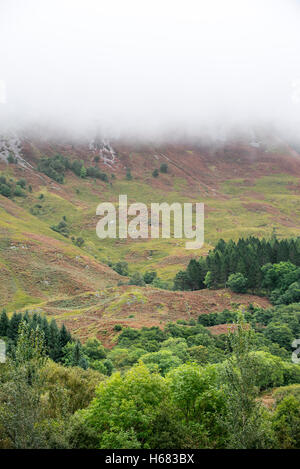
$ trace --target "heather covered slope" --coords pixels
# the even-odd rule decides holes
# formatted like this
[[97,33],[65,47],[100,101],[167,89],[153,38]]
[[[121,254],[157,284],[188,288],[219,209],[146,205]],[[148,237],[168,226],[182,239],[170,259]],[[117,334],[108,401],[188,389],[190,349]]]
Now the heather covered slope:
[[11,310],[33,305],[57,296],[70,296],[110,285],[115,285],[119,280],[119,275],[108,267],[98,262],[87,252],[82,251],[67,239],[50,229],[48,225],[35,217],[9,199],[1,196],[0,205],[0,248],[1,306]]
[[191,320],[197,321],[199,315],[223,311],[224,309],[233,310],[239,309],[244,310],[251,304],[255,307],[267,308],[271,305],[267,299],[253,295],[236,294],[226,289],[216,291],[206,290],[187,292],[176,292],[156,289],[151,286],[146,287],[130,286],[125,285],[109,288],[95,292],[90,292],[76,296],[55,301],[51,301],[43,304],[39,311],[46,313],[48,317],[53,317],[60,324],[64,323],[69,330],[84,343],[90,336],[97,336],[105,346],[110,347],[116,343],[118,335],[114,328],[118,325],[136,328],[158,326],[163,329],[167,323],[182,320],[189,322]]
[[[211,146],[187,143],[177,144],[146,144],[116,141],[112,142],[95,141],[83,143],[22,139],[17,151],[11,146],[9,153],[14,155],[15,161],[7,164],[7,153],[1,153],[0,173],[14,184],[21,179],[26,179],[25,196],[0,197],[0,218],[1,306],[6,306],[9,311],[26,307],[44,309],[51,314],[66,316],[66,312],[52,309],[54,302],[71,300],[72,309],[81,311],[77,319],[82,318],[81,306],[77,302],[79,295],[107,291],[128,280],[118,275],[107,265],[122,260],[129,263],[129,273],[136,271],[156,270],[161,278],[171,282],[175,274],[194,257],[206,254],[219,238],[234,239],[244,236],[270,237],[275,226],[278,237],[300,236],[300,213],[299,196],[300,158],[297,152],[284,143],[234,142]],[[98,218],[95,213],[98,203],[108,201],[117,203],[119,194],[127,194],[129,203],[142,201],[148,205],[152,202],[205,202],[205,245],[200,251],[186,251],[184,240],[98,240],[95,229]],[[57,153],[72,161],[82,161],[85,167],[95,167],[107,175],[107,180],[91,177],[80,177],[70,170],[66,170],[63,185],[38,170],[42,157],[53,157]],[[119,311],[113,309],[109,300],[108,304],[94,305],[92,313],[100,311],[103,318],[110,314],[118,317]],[[168,309],[168,321],[172,312],[172,294],[167,294],[166,304],[154,318],[157,324],[162,310]],[[65,217],[68,237],[50,228],[58,224]],[[153,177],[152,172],[163,163],[168,165],[167,173],[159,172],[158,177]],[[83,238],[84,244],[80,247],[75,245],[72,239]],[[194,310],[201,314],[204,305],[202,299]],[[150,298],[161,297],[161,291],[153,290]],[[151,313],[146,309],[145,317]]]

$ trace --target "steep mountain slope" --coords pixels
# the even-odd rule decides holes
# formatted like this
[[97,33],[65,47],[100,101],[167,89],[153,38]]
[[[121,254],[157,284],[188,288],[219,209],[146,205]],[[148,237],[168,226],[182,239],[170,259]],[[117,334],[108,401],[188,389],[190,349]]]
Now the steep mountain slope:
[[[111,288],[116,288],[121,296],[122,288],[117,285],[128,280],[112,270],[107,264],[123,260],[128,262],[130,274],[136,271],[156,270],[161,278],[168,281],[193,257],[206,254],[219,238],[229,239],[252,235],[269,237],[275,227],[279,237],[300,236],[300,158],[297,152],[284,143],[271,139],[261,142],[232,141],[225,144],[211,145],[192,143],[161,144],[97,140],[82,143],[61,140],[13,139],[2,137],[0,149],[0,175],[14,186],[19,179],[25,179],[26,187],[20,196],[6,197],[0,194],[0,253],[1,275],[0,292],[1,306],[6,306],[9,311],[26,307],[44,309],[50,314],[65,317],[72,312],[52,305],[62,301],[70,302],[73,311],[78,311],[77,321],[82,322],[83,313],[108,321],[107,311],[112,311],[116,321],[131,311],[129,306],[122,312],[113,309],[109,300],[107,304],[97,296],[105,294],[110,299]],[[205,245],[200,251],[188,251],[184,248],[185,240],[172,239],[140,240],[98,239],[95,230],[97,222],[96,207],[101,202],[118,202],[119,194],[128,194],[128,203],[143,202],[149,206],[151,202],[205,202]],[[72,170],[66,170],[63,185],[37,170],[42,157],[53,157],[57,153],[71,160],[83,161],[84,166],[98,168],[107,175],[107,180],[90,177],[79,178]],[[166,292],[166,306],[157,310],[152,323],[171,319],[174,294]],[[82,294],[94,297],[90,311],[81,308]],[[193,308],[199,314],[205,310],[202,292]],[[64,218],[69,237],[53,230]],[[152,175],[154,169],[159,169],[162,163],[168,164],[167,174],[160,172],[158,178]],[[163,294],[158,290],[140,289],[155,299]],[[174,305],[176,318],[184,314],[182,306]],[[151,308],[144,308],[142,325],[149,316]],[[168,309],[167,317],[160,319],[161,310]],[[79,237],[85,241],[81,247],[75,243]],[[130,168],[132,178],[125,175]]]

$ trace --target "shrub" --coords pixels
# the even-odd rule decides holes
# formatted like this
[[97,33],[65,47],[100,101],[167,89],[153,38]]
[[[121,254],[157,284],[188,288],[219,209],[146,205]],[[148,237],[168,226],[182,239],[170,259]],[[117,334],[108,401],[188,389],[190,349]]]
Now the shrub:
[[148,271],[150,272],[146,272],[143,277],[144,281],[146,284],[150,284],[153,283],[154,279],[157,277],[157,273],[154,271]]
[[15,189],[14,190],[14,196],[19,197],[26,197],[26,194],[19,185],[16,185]]
[[52,230],[61,234],[66,237],[68,237],[69,233],[69,230],[67,224],[63,219],[62,221],[60,221],[58,225],[54,225],[50,227]]
[[82,178],[86,178],[87,174],[87,171],[85,167],[83,166],[85,165],[82,165],[80,171],[80,177]]
[[23,179],[18,180],[16,184],[22,187],[22,189],[25,189],[26,187],[26,183],[27,185],[26,179],[22,178]]
[[144,280],[142,276],[139,272],[135,272],[131,277],[129,281],[129,285],[144,286],[145,284]]
[[85,242],[83,238],[79,237],[74,241],[74,244],[79,247],[82,247],[83,246]]
[[6,197],[10,197],[11,195],[11,187],[9,185],[5,184],[0,184],[0,194]]
[[7,159],[8,163],[12,164],[16,163],[17,160],[15,159],[12,153],[10,153]]
[[121,261],[117,263],[110,266],[118,273],[118,274],[123,276],[127,276],[129,272],[128,269],[128,263],[124,261]]
[[86,171],[86,175],[87,177],[91,177],[103,180],[103,181],[108,182],[108,178],[107,174],[100,171],[98,167],[88,167]]

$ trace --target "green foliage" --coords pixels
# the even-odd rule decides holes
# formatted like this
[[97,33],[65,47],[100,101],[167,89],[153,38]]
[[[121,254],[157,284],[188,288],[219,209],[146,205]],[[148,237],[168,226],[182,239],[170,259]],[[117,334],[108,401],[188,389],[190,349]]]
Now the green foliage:
[[80,171],[80,177],[84,179],[84,177],[85,179],[87,175],[87,171],[85,167],[83,166],[85,165],[82,165]]
[[202,289],[208,286],[205,282],[208,273],[206,265],[203,259],[198,260],[192,259],[189,263],[186,271],[179,271],[176,275],[174,281],[174,290],[197,290]]
[[71,335],[67,330],[63,324],[59,330],[54,319],[49,324],[46,318],[36,313],[30,316],[26,312],[24,315],[15,313],[11,316],[10,320],[7,316],[5,311],[3,311],[0,317],[0,332],[3,332],[2,337],[7,340],[7,350],[10,357],[16,359],[17,348],[17,342],[20,338],[20,326],[27,329],[33,334],[30,340],[34,340],[34,335],[38,330],[38,334],[42,334],[45,347],[45,353],[51,358],[56,361],[60,361],[63,356],[63,349],[67,344],[73,340]]
[[128,268],[128,263],[123,261],[120,261],[115,264],[112,265],[113,270],[114,270],[120,275],[124,276],[128,276],[129,273]]
[[171,285],[166,281],[164,281],[161,279],[157,277],[153,280],[152,285],[153,287],[166,290],[170,290],[171,289]]
[[108,182],[108,177],[106,173],[100,171],[98,167],[88,167],[86,170],[86,177],[89,177],[99,179],[105,182]]
[[142,275],[138,272],[136,272],[130,277],[129,284],[129,285],[144,286],[145,284],[145,282]]
[[75,160],[70,164],[70,169],[79,177],[81,177],[81,173],[83,167],[84,169],[84,163],[83,161]]
[[39,372],[44,363],[44,340],[43,333],[38,329],[32,330],[26,321],[20,322],[18,338],[16,345],[16,357],[14,361],[9,359],[7,364],[6,375],[1,374],[0,378],[2,382],[0,388],[0,448],[1,446],[1,440],[8,440],[13,448],[19,449],[42,448],[46,446],[45,436],[39,430],[36,424],[37,420],[41,419],[42,410],[39,404],[41,393],[41,381]]
[[153,282],[157,277],[157,272],[153,271],[148,271],[143,275],[143,279],[146,284],[152,284]]
[[171,371],[167,377],[170,387],[172,401],[178,409],[186,425],[193,437],[200,447],[216,447],[221,446],[224,441],[219,421],[225,415],[225,399],[224,390],[217,383],[217,371],[214,365],[203,368],[196,365],[185,364]]
[[82,237],[78,237],[74,240],[74,244],[79,247],[81,248],[84,244],[85,242],[83,238]]
[[223,288],[227,286],[238,293],[244,293],[249,290],[254,293],[268,293],[273,304],[289,304],[300,300],[300,246],[299,239],[284,239],[280,241],[274,238],[269,241],[252,237],[241,239],[236,243],[231,240],[227,243],[221,239],[205,259],[192,260],[185,271],[178,272],[174,280],[174,289],[185,290],[202,289],[206,287],[210,289]]
[[16,184],[18,185],[23,189],[27,188],[26,187],[27,182],[26,179],[22,178],[19,180],[18,180]]
[[49,418],[59,418],[63,415],[72,414],[78,410],[86,408],[88,406],[95,395],[95,388],[104,377],[96,371],[90,369],[86,370],[79,367],[67,367],[49,360],[41,370],[41,376],[43,384],[43,390],[47,392],[44,402],[45,407]]
[[61,234],[65,237],[68,237],[69,235],[69,228],[67,223],[65,220],[61,220],[58,224],[59,225],[55,225],[51,226],[51,228],[52,230]]
[[[260,392],[270,388],[300,382],[300,367],[270,353],[267,348],[275,343],[266,338],[263,332],[254,332],[237,313],[226,310],[214,315],[214,321],[238,320],[235,328],[228,334],[226,352],[223,337],[215,337],[201,324],[192,325],[170,324],[163,330],[157,327],[137,329],[125,328],[119,334],[117,346],[107,352],[97,338],[88,339],[84,345],[74,341],[64,326],[58,329],[54,319],[49,325],[45,317],[14,314],[9,321],[5,312],[0,315],[0,330],[15,339],[13,353],[9,354],[8,362],[0,368],[0,448],[91,448],[106,449],[237,448],[249,449],[260,448],[297,448],[299,444],[299,384],[280,387],[274,394],[275,401],[274,410],[268,410],[260,404]],[[300,306],[291,305],[273,308],[271,313],[252,306],[253,324],[259,319],[268,325],[273,324],[272,319],[280,317],[296,331],[299,324],[295,319]],[[47,358],[49,354],[67,365],[58,364]]]
[[99,340],[95,338],[89,338],[86,342],[82,348],[83,348],[83,353],[91,360],[99,360],[104,359],[106,358],[106,354],[105,350],[103,346]]
[[52,157],[44,157],[39,160],[38,166],[38,170],[57,182],[62,184],[64,182],[64,178],[65,172],[70,166],[69,160],[65,157],[59,154],[57,154]]
[[210,289],[214,287],[215,285],[213,275],[211,271],[207,271],[203,282],[206,288]]
[[[107,447],[108,442],[114,447],[119,447],[119,443],[124,448],[127,444],[131,448],[149,448],[156,447],[151,443],[158,440],[161,432],[161,427],[157,425],[157,422],[164,403],[167,397],[167,384],[163,378],[157,374],[151,374],[143,364],[136,365],[122,377],[119,373],[115,373],[112,377],[99,385],[96,392],[96,397],[89,407],[85,415],[85,424],[92,428],[97,434],[99,439],[99,448]],[[167,430],[169,421],[164,421]]]
[[164,376],[172,369],[178,367],[182,362],[179,357],[174,354],[171,350],[163,349],[156,352],[149,353],[141,356],[142,362],[146,364],[148,368],[152,371],[157,371]]
[[3,310],[0,317],[0,337],[4,337],[7,336],[7,332],[9,327],[9,320],[5,310]]
[[270,340],[277,343],[282,347],[288,349],[292,348],[291,347],[292,341],[294,340],[294,336],[287,324],[282,324],[278,322],[270,322],[264,331],[264,335]]
[[276,407],[276,409],[272,419],[272,425],[277,441],[278,448],[285,449],[299,449],[300,445],[300,401],[293,395],[288,395],[282,399]]
[[235,273],[237,274],[231,274],[228,279],[227,284],[227,285],[233,292],[238,293],[245,293],[247,290],[247,284],[248,280],[244,275],[240,273]]
[[224,421],[224,428],[228,436],[228,440],[227,444],[229,448],[240,449],[266,448],[270,445],[271,435],[270,424],[268,420],[264,418],[264,412],[258,400],[257,373],[257,362],[256,358],[252,353],[254,345],[254,333],[245,323],[242,316],[238,322],[236,331],[228,333],[228,349],[232,351],[231,355],[223,365],[224,378],[223,378],[226,390],[226,399],[227,409],[226,418]]
[[16,185],[14,191],[13,190],[13,195],[17,197],[26,197],[26,194],[19,185]]
[[101,172],[98,167],[91,167],[85,168],[83,161],[76,160],[70,161],[69,158],[63,156],[58,154],[50,158],[44,157],[39,161],[38,166],[38,170],[57,182],[62,184],[64,181],[64,177],[67,170],[70,170],[77,176],[84,179],[84,178],[89,177],[104,180],[102,181],[108,182],[108,178],[106,173]]
[[[24,316],[24,319],[20,323],[14,359],[9,357],[5,365],[0,366],[0,448],[30,449],[65,448],[70,446],[71,427],[68,423],[73,413],[88,406],[94,396],[95,387],[103,377],[93,370],[86,371],[75,368],[69,369],[46,359],[46,352],[45,335],[38,324],[35,329],[28,316]],[[34,321],[38,321],[37,315]]]
[[26,197],[26,192],[22,189],[25,189],[27,183],[25,179],[21,179],[16,182],[12,179],[8,180],[4,176],[0,176],[0,194],[7,198],[16,197]]
[[163,173],[167,173],[168,171],[168,165],[166,163],[162,163],[160,167],[160,172]]
[[256,352],[251,352],[250,356],[252,365],[256,371],[255,382],[256,385],[260,391],[279,386],[283,385],[285,380],[285,363],[278,357],[274,356],[268,352],[260,351],[254,351]]
[[27,362],[35,363],[40,368],[44,362],[45,357],[46,353],[45,348],[45,339],[43,331],[37,325],[37,328],[32,328],[26,320],[22,320],[19,325],[18,336],[15,352],[15,362],[17,366],[20,366]]
[[155,179],[156,178],[159,176],[159,172],[158,169],[154,169],[153,173],[152,171],[152,175]]
[[8,198],[12,196],[12,190],[11,185],[9,185],[5,183],[0,183],[0,194]]
[[127,168],[126,173],[126,178],[128,181],[132,180],[132,176],[130,168]]
[[89,367],[89,362],[87,354],[85,353],[85,349],[84,349],[79,341],[75,341],[77,342],[68,342],[66,346],[64,347],[63,352],[63,363],[67,366],[76,366],[84,369],[85,370]]
[[8,157],[7,158],[8,163],[12,164],[16,164],[17,162],[17,160],[11,152],[10,152]]

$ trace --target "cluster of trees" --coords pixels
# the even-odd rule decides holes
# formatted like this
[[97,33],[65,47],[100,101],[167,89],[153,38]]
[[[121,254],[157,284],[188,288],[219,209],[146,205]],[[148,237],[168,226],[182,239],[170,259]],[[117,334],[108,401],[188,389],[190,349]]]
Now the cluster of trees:
[[129,272],[128,265],[128,263],[124,261],[120,261],[116,263],[109,262],[108,265],[120,275],[124,276],[128,276]]
[[65,237],[69,237],[70,230],[69,229],[66,217],[64,216],[60,222],[56,225],[53,225],[50,227],[52,230],[61,234]]
[[26,188],[27,188],[29,192],[32,192],[32,188],[29,184],[28,189],[27,187],[27,183],[26,179],[22,178],[17,181],[12,180],[14,179],[9,179],[9,180],[5,177],[4,176],[0,176],[0,194],[7,198],[16,197],[26,197]]
[[160,170],[157,169],[157,168],[153,170],[152,175],[155,179],[156,178],[159,176],[159,170],[162,173],[167,173],[168,171],[168,165],[166,163],[162,163],[160,167]]
[[136,272],[131,276],[129,281],[129,285],[144,286],[148,284],[153,286],[153,287],[166,290],[170,290],[171,289],[171,285],[166,281],[165,281],[158,277],[156,272],[154,271],[148,271],[143,274],[143,275],[138,272]]
[[300,301],[300,268],[290,262],[281,262],[277,264],[267,264],[261,268],[263,276],[262,286],[268,293],[273,304],[288,304]]
[[38,166],[38,170],[57,182],[63,184],[64,180],[65,172],[69,170],[73,171],[78,177],[83,178],[89,177],[93,178],[97,178],[102,180],[108,183],[108,177],[106,173],[100,171],[99,167],[85,167],[83,161],[75,160],[71,161],[66,157],[60,154],[57,154],[51,157],[44,157],[39,160]]
[[156,288],[166,289],[170,289],[169,283],[164,281],[157,276],[157,272],[153,271],[147,271],[143,274],[136,272],[130,275],[129,270],[128,263],[124,261],[120,261],[116,263],[108,262],[108,265],[120,275],[125,276],[130,276],[129,285],[142,286],[149,284],[153,285]]
[[29,330],[39,330],[43,336],[46,355],[56,362],[63,362],[65,354],[65,348],[69,343],[73,343],[74,340],[69,332],[63,324],[59,329],[56,322],[53,318],[49,323],[46,317],[36,313],[29,315],[28,311],[24,314],[20,313],[15,313],[9,318],[5,310],[3,310],[0,316],[0,338],[5,340],[7,345],[7,353],[13,357],[15,357],[17,343],[19,335],[19,327],[22,322],[28,325]]
[[[33,328],[25,321],[20,321],[14,357],[9,357],[5,364],[0,364],[0,448],[108,448],[113,449],[228,448],[243,449],[266,448],[297,448],[300,444],[300,382],[299,367],[257,348],[256,333],[239,317],[235,330],[229,333],[224,344],[225,357],[221,362],[200,364],[191,359],[185,363],[178,361],[177,365],[161,371],[156,363],[145,357],[121,373],[116,371],[110,376],[104,376],[101,372],[72,365],[64,366],[47,358],[44,334],[40,328]],[[184,343],[172,336],[166,345],[166,333],[187,335],[186,326],[170,325],[167,333],[156,328],[139,331],[128,330],[122,331],[119,337],[119,345],[132,344],[160,344],[160,351],[176,350],[177,357],[185,355]],[[274,386],[281,386],[274,395],[274,406],[270,410],[262,404],[260,392]],[[100,352],[98,343],[88,342],[89,355],[98,361]],[[202,329],[198,324],[198,335]]]
[[[285,305],[276,306],[272,308],[264,309],[250,306],[248,310],[244,313],[245,319],[257,333],[260,341],[268,351],[283,358],[289,359],[292,351],[292,343],[295,338],[300,336],[300,303],[296,303],[287,306]],[[198,317],[198,323],[203,326],[208,327],[223,324],[232,324],[236,322],[238,317],[238,311],[223,310],[225,311],[218,313],[203,314]]]
[[[63,235],[64,237],[69,238],[70,232],[70,228],[66,216],[63,216],[60,222],[56,225],[52,225],[50,228],[54,231],[59,233]],[[70,236],[72,241],[76,246],[81,248],[85,244],[85,240],[81,237]]]
[[45,355],[53,360],[54,362],[63,364],[66,366],[76,366],[85,369],[91,368],[100,371],[105,375],[110,375],[114,367],[111,361],[106,359],[107,353],[100,341],[95,338],[88,339],[84,345],[81,344],[80,340],[76,340],[66,328],[64,324],[59,329],[55,320],[53,319],[49,322],[46,317],[36,313],[29,315],[28,311],[24,314],[20,313],[14,313],[10,319],[4,309],[0,316],[0,338],[5,340],[7,353],[13,360],[16,356],[16,350],[19,334],[20,325],[25,324],[29,331],[38,331],[42,335]]
[[[124,370],[141,360],[152,370],[156,368],[164,375],[172,369],[186,363],[193,362],[203,365],[224,362],[228,354],[226,347],[226,335],[213,336],[206,327],[221,324],[232,324],[238,321],[239,312],[225,310],[221,313],[212,313],[199,316],[197,325],[192,319],[188,325],[186,321],[178,321],[177,324],[169,323],[163,331],[159,327],[145,328],[139,330],[128,328],[122,330],[118,338],[118,343],[113,350],[109,352],[107,356],[112,362],[114,368]],[[283,306],[265,310],[253,308],[245,313],[245,318],[255,333],[253,337],[257,351],[270,354],[282,360],[282,367],[285,371],[287,379],[298,380],[300,369],[290,365],[292,350],[292,342],[300,333],[300,310],[298,305]]]
[[300,238],[279,240],[275,238],[268,240],[250,237],[246,239],[241,239],[236,243],[231,240],[227,242],[220,240],[214,250],[210,251],[207,257],[196,260],[191,260],[186,270],[178,272],[174,281],[174,289],[181,290],[197,290],[205,288],[211,288],[216,289],[228,286],[234,291],[243,293],[247,291],[269,294],[272,300],[277,304],[283,303],[287,304],[299,300],[300,278]]

